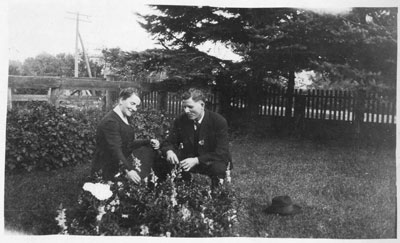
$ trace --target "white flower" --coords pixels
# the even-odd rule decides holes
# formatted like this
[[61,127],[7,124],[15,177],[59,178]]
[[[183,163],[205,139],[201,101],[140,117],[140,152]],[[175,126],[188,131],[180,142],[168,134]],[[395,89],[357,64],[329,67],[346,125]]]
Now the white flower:
[[147,226],[143,225],[141,225],[140,228],[141,230],[140,235],[144,235],[143,236],[149,235],[149,228]]
[[155,174],[153,170],[154,169],[151,169],[150,176],[151,180],[150,181],[155,185],[157,185],[157,182],[158,178]]
[[115,200],[112,200],[109,204],[113,206],[115,205],[119,205],[120,203],[120,201],[117,195],[114,199]]
[[230,221],[236,221],[237,217],[236,215],[231,215],[233,216],[228,217],[228,221],[232,222]]
[[177,193],[175,187],[173,187],[171,198],[172,205],[173,207],[177,205],[178,204],[176,199]]
[[98,210],[98,214],[96,218],[98,220],[96,221],[101,221],[101,220],[103,216],[106,212],[105,211],[105,206],[103,205],[101,206],[99,206]]
[[207,192],[209,198],[212,198],[212,193],[211,192],[213,191],[209,190]]
[[229,161],[226,171],[226,181],[229,183],[231,183],[231,174],[230,167],[230,163]]
[[140,160],[137,158],[133,156],[133,153],[132,155],[133,161],[135,168],[138,172],[141,172],[141,165],[142,165]]
[[110,185],[99,183],[92,183],[88,182],[83,185],[83,189],[86,191],[88,191],[100,201],[105,200],[111,197],[112,196],[112,192],[110,189]]
[[61,233],[66,234],[68,229],[66,223],[66,212],[65,214],[66,209],[64,208],[62,208],[62,203],[59,210],[57,210],[58,214],[56,218],[55,219],[57,222],[58,226],[62,229]]
[[171,237],[171,232],[167,231],[169,232],[166,232],[166,237]]
[[128,214],[122,214],[121,217],[124,218],[128,218]]
[[176,198],[171,198],[172,206],[174,207],[178,204]]
[[213,219],[209,219],[208,217],[204,219],[203,222],[203,223],[207,224],[207,225],[209,229],[210,230],[214,230],[214,223]]
[[185,206],[183,204],[181,210],[182,215],[182,219],[185,221],[186,221],[190,218],[191,214],[190,210]]

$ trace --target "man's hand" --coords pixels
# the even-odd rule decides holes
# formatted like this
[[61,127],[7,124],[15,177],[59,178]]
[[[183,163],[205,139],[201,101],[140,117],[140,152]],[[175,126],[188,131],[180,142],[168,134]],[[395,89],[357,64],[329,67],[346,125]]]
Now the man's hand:
[[131,171],[126,171],[126,173],[127,177],[135,183],[138,184],[140,183],[141,179],[137,172],[134,170],[129,170]]
[[178,164],[179,162],[179,160],[177,156],[172,150],[168,150],[166,154],[166,160],[171,163],[174,164]]
[[156,139],[151,139],[150,142],[150,144],[154,150],[158,150],[160,147],[160,142]]
[[198,164],[199,164],[199,161],[197,157],[193,158],[188,158],[184,160],[183,160],[180,162],[181,166],[182,167],[184,171],[188,171],[193,167]]

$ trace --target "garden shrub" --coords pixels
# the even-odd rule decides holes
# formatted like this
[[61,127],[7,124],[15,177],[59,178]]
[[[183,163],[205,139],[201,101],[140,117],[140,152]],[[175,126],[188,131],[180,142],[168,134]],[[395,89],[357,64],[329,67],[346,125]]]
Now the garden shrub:
[[[78,109],[62,107],[57,108],[50,104],[43,102],[27,102],[24,106],[20,106],[9,111],[7,115],[6,140],[6,173],[15,172],[39,170],[51,170],[67,166],[72,166],[78,163],[86,163],[91,161],[95,147],[96,126],[105,114],[105,112],[97,109]],[[153,110],[142,110],[135,113],[133,118],[133,123],[136,128],[136,134],[138,138],[146,138],[155,137],[160,138],[169,125],[165,120],[163,115]]]
[[77,111],[63,107],[56,108],[55,106],[46,103],[38,102],[29,102],[22,108],[12,110],[8,112],[7,117],[6,140],[6,171],[19,171],[48,170],[55,169],[69,165],[75,165],[76,163],[90,160],[94,147],[95,126],[97,115],[89,116],[82,111]]
[[237,222],[235,206],[235,198],[230,184],[226,179],[222,186],[211,192],[208,183],[200,183],[196,180],[190,184],[183,182],[176,181],[176,176],[180,174],[175,170],[166,181],[159,183],[153,174],[143,180],[141,185],[134,184],[121,174],[117,176],[115,182],[107,184],[99,179],[93,183],[86,183],[79,197],[77,207],[68,209],[60,208],[56,219],[60,228],[60,233],[76,235],[130,235],[180,237],[222,237],[235,236],[235,226]]
[[166,116],[160,112],[154,109],[140,109],[135,113],[134,113],[130,119],[130,123],[135,127],[135,135],[137,139],[149,139],[151,138],[164,139],[168,131],[170,124]]

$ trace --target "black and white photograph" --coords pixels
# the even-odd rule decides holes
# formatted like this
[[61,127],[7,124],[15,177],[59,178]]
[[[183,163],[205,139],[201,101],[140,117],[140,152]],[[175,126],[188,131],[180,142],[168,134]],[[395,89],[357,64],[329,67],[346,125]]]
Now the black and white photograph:
[[209,240],[335,240],[356,242],[373,239],[394,242],[398,239],[398,202],[396,146],[397,142],[398,14],[399,3],[395,1],[238,1],[56,0],[9,0],[4,3],[5,36],[2,45],[3,93],[1,147],[3,183],[2,228],[6,242],[24,239],[76,240],[83,236],[85,240],[163,241],[204,239]]

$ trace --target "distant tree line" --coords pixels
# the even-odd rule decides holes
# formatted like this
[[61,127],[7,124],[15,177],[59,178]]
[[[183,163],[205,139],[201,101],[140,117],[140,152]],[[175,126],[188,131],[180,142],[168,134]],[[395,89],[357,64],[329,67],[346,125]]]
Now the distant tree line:
[[[73,55],[69,54],[61,53],[54,56],[46,53],[42,53],[34,57],[30,57],[26,59],[22,62],[13,60],[10,60],[9,65],[9,75],[36,76],[51,76],[70,77],[74,77],[75,59]],[[89,63],[92,75],[92,77],[102,77],[103,64],[95,62],[91,59]],[[78,65],[78,77],[89,77],[86,65],[83,59],[80,59]]]

